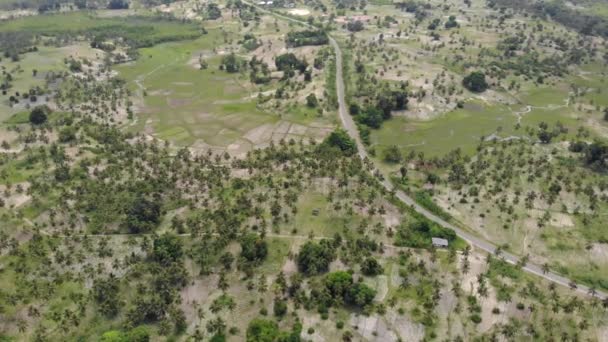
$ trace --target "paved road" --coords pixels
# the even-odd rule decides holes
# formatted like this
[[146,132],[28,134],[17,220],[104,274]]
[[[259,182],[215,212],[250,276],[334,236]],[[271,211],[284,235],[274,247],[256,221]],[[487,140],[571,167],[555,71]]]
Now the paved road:
[[[396,197],[404,203],[428,219],[440,225],[454,230],[458,236],[473,246],[492,254],[496,254],[497,248],[495,245],[468,232],[446,221],[419,205],[409,196],[401,190],[397,190],[386,175],[381,183],[387,190],[391,191],[395,190]],[[360,138],[357,126],[347,111],[347,107],[345,101],[345,93],[343,77],[343,66],[342,51],[333,37],[329,36],[329,41],[335,52],[336,58],[336,85],[339,108],[339,115],[343,128],[347,131],[349,135],[356,143],[358,150],[358,154],[362,160],[369,160],[367,151]],[[574,283],[569,279],[553,272],[544,272],[540,266],[528,263],[521,268],[525,271],[536,275],[558,284],[568,287]],[[243,2],[255,7],[262,11],[273,15],[279,18],[311,28],[313,27],[305,22],[267,10],[244,0]],[[517,264],[520,258],[508,252],[500,251],[500,257],[512,264]],[[580,284],[576,284],[576,291],[585,295],[590,294],[590,290],[587,286]],[[596,290],[595,296],[601,299],[608,297],[606,293]],[[378,170],[374,167],[373,173]]]

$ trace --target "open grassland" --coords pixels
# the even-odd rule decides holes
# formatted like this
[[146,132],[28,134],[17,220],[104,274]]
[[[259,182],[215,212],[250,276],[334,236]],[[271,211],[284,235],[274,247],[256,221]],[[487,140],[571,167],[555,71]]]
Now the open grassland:
[[79,12],[40,15],[24,17],[13,20],[0,22],[0,32],[12,32],[21,31],[44,35],[73,34],[90,34],[112,33],[123,36],[127,39],[141,39],[149,42],[173,40],[177,37],[190,38],[200,35],[200,26],[193,23],[184,23],[177,20],[172,20],[161,19],[149,16],[120,18],[122,17],[101,18],[97,16],[95,12]]
[[[46,103],[47,97],[49,95],[45,78],[50,73],[59,73],[68,71],[68,67],[64,61],[68,58],[73,58],[77,59],[84,58],[93,62],[99,62],[103,59],[104,53],[103,51],[91,48],[87,43],[76,43],[62,47],[40,46],[37,51],[25,54],[17,61],[13,61],[9,58],[5,58],[0,61],[0,68],[12,73],[12,86],[7,93],[7,95],[0,95],[0,121],[5,121],[11,116],[17,113],[25,113],[28,107]],[[37,87],[45,90],[45,94],[39,97],[37,101],[33,102],[26,98],[20,100],[18,104],[9,105],[8,97],[18,92],[21,94],[25,93]],[[12,121],[7,123],[22,123]],[[27,114],[24,119],[27,121]]]
[[430,121],[413,120],[402,117],[395,117],[385,123],[381,129],[374,132],[372,136],[372,146],[378,146],[378,152],[390,145],[397,145],[405,151],[421,151],[431,156],[438,156],[455,147],[459,147],[468,153],[472,152],[482,137],[491,135],[501,128],[501,134],[510,135],[514,133],[514,128],[517,118],[504,106],[498,106],[486,107],[482,104],[471,104],[462,109],[455,110]]
[[[235,48],[226,44],[226,39],[237,39],[233,29],[209,29],[209,33],[196,40],[167,43],[140,49],[140,59],[115,67],[121,76],[130,82],[130,87],[139,99],[138,120],[131,129],[142,130],[160,138],[170,140],[180,145],[195,145],[215,147],[238,153],[282,139],[308,140],[322,138],[333,124],[332,114],[322,119],[313,111],[297,103],[287,107],[285,111],[262,108],[258,105],[258,94],[273,89],[266,86],[256,86],[251,83],[246,73],[228,73],[219,69],[222,58]],[[208,64],[208,69],[198,69],[199,58]]]

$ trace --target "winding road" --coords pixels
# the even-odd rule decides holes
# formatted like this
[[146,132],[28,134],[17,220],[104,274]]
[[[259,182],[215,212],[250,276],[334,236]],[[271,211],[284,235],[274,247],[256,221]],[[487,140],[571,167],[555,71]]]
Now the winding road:
[[[405,204],[409,206],[414,210],[428,219],[444,227],[454,230],[458,236],[471,245],[488,253],[497,254],[506,261],[514,265],[520,263],[520,257],[504,251],[499,251],[496,245],[472,234],[444,220],[418,204],[409,196],[404,192],[395,188],[386,175],[381,182],[384,188],[389,191],[394,191],[396,197]],[[371,160],[368,156],[367,151],[361,140],[357,127],[352,117],[348,114],[345,99],[345,93],[343,77],[343,63],[342,52],[339,45],[333,37],[329,36],[329,41],[334,50],[336,58],[336,86],[339,109],[338,110],[340,119],[343,127],[349,135],[356,143],[359,157],[364,161]],[[572,288],[581,294],[594,296],[603,299],[608,298],[608,294],[598,290],[592,290],[587,286],[573,282],[572,280],[550,271],[546,273],[540,266],[530,263],[526,263],[521,269],[527,272],[533,274],[560,285]],[[310,28],[314,27],[303,21],[292,18],[266,9],[246,1],[242,2],[254,7],[263,12],[268,13],[276,17]],[[380,172],[374,165],[373,173]]]

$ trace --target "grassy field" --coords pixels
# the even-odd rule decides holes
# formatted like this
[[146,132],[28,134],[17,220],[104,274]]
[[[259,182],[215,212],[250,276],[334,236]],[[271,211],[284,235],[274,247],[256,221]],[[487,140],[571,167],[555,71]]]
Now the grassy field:
[[469,108],[458,109],[443,115],[431,121],[420,121],[398,117],[394,117],[384,123],[381,129],[372,131],[372,146],[378,146],[380,150],[389,145],[397,145],[404,151],[414,150],[430,156],[437,156],[457,147],[468,153],[472,152],[482,136],[488,136],[499,131],[501,136],[508,136],[515,133],[514,128],[517,118],[504,106],[499,105],[488,107],[476,103]]
[[183,36],[194,36],[200,34],[200,26],[196,24],[187,24],[177,21],[162,20],[154,17],[134,17],[122,18],[118,17],[106,18],[100,18],[93,12],[75,12],[22,17],[14,20],[0,22],[0,32],[6,32],[25,31],[37,34],[51,35],[69,33],[83,33],[88,32],[99,33],[105,30],[122,33],[128,39],[143,38],[150,40],[160,40]]
[[[19,61],[14,62],[7,58],[0,60],[0,67],[15,71],[11,73],[13,76],[12,87],[6,95],[0,95],[0,122],[6,120],[13,115],[24,111],[26,104],[35,105],[37,103],[29,103],[27,99],[20,100],[19,104],[12,107],[8,106],[8,97],[16,92],[26,92],[35,87],[45,88],[45,76],[51,71],[56,72],[67,71],[68,68],[64,62],[65,59],[71,56],[75,58],[80,57],[86,58],[90,60],[97,60],[103,58],[103,54],[100,50],[92,49],[87,43],[78,43],[58,48],[45,46],[40,46],[37,52],[24,54]],[[33,76],[33,70],[37,70],[37,75]],[[11,123],[21,123],[19,122],[8,122]]]
[[[311,135],[307,125],[319,121],[314,111],[298,106],[294,106],[286,112],[278,113],[260,109],[257,105],[257,93],[268,89],[252,85],[246,73],[236,73],[232,74],[219,70],[222,55],[229,53],[217,47],[224,43],[222,30],[210,29],[208,34],[196,40],[161,44],[153,47],[140,49],[140,57],[137,61],[117,66],[120,76],[130,81],[130,88],[141,96],[145,90],[138,121],[131,129],[152,133],[163,139],[168,139],[180,145],[190,145],[198,142],[204,144],[240,152],[275,139],[286,138],[305,138]],[[208,69],[200,70],[196,66],[200,56],[208,63]],[[298,125],[296,130],[291,124]]]

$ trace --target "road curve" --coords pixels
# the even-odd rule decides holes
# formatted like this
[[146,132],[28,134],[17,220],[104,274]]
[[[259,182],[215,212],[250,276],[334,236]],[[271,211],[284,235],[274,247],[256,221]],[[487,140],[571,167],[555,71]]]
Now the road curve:
[[[492,254],[497,254],[497,247],[493,244],[466,231],[446,221],[418,204],[408,195],[404,192],[394,187],[389,177],[385,176],[381,183],[386,190],[390,191],[394,191],[395,195],[400,201],[409,206],[414,210],[428,219],[444,227],[454,230],[457,235],[471,245],[482,250]],[[352,117],[347,111],[345,99],[345,93],[343,77],[343,63],[342,52],[338,44],[334,38],[328,35],[330,44],[334,50],[336,58],[336,88],[339,108],[338,109],[340,119],[343,127],[349,135],[356,143],[359,157],[363,160],[371,160],[368,156],[367,151],[360,138],[357,126]],[[569,279],[551,271],[545,273],[540,266],[531,263],[527,263],[521,268],[525,271],[543,278],[560,285],[571,287],[571,284],[575,284],[575,290],[580,293],[586,295],[592,295],[601,299],[608,298],[608,295],[604,292],[597,290],[593,293],[587,285],[577,284]],[[279,18],[311,28],[314,27],[307,23],[260,7],[244,0],[243,2],[255,7],[261,11],[271,14]],[[510,253],[504,251],[500,251],[499,256],[508,262],[515,265],[519,263],[520,258]],[[374,165],[373,173],[380,172]]]

